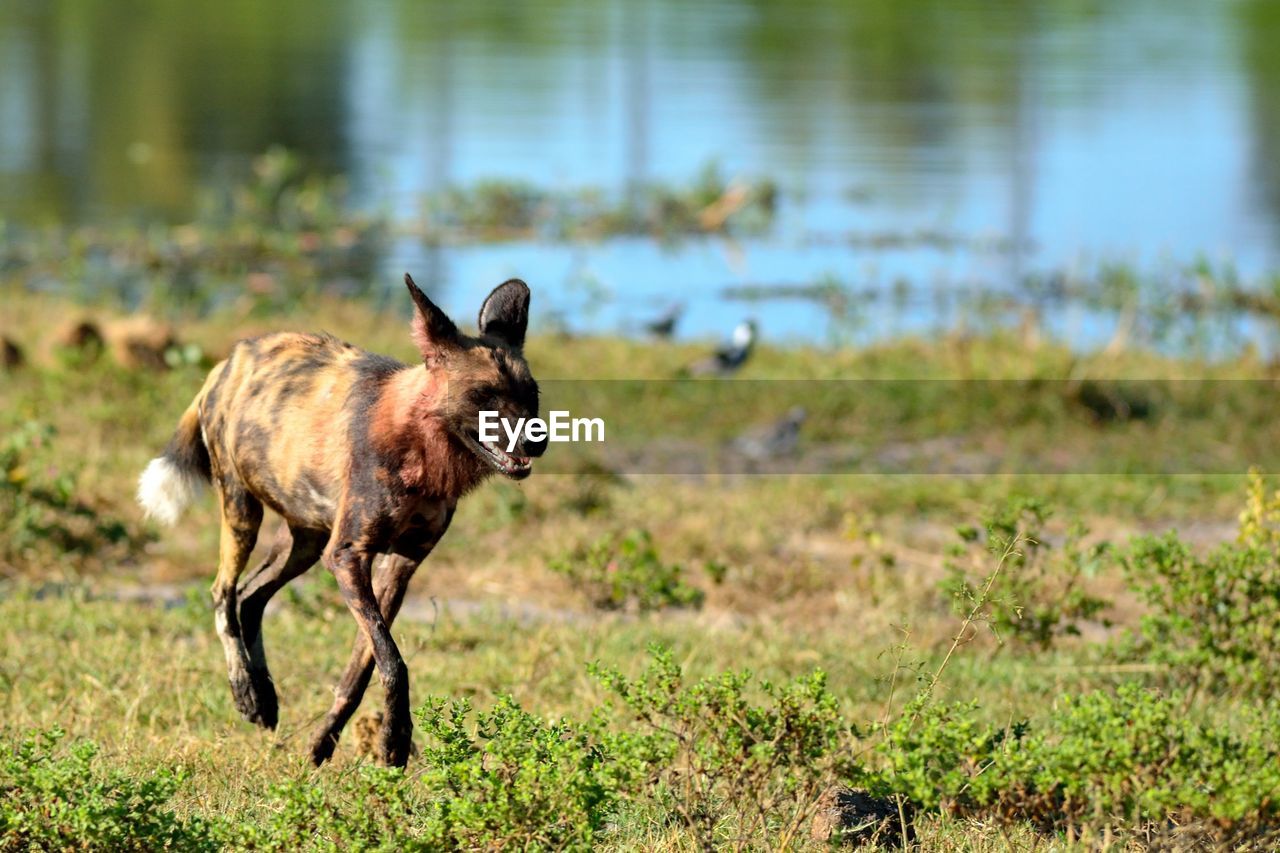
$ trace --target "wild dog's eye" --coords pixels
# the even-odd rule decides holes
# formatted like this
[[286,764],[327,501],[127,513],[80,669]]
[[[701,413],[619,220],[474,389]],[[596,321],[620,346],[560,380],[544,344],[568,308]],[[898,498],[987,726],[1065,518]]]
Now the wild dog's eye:
[[498,389],[491,386],[482,386],[472,390],[467,394],[470,400],[479,410],[497,410],[500,406],[501,398]]
[[466,401],[481,411],[488,409],[493,409],[493,388],[467,388]]

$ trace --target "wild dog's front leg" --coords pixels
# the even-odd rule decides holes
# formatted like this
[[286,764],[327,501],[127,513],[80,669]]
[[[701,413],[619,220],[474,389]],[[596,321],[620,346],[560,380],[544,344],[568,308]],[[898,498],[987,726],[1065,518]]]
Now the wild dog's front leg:
[[[335,690],[335,700],[325,720],[317,730],[311,745],[311,758],[317,767],[332,756],[342,730],[358,707],[366,691],[374,666],[374,657],[364,630],[357,630],[349,662]],[[374,576],[374,591],[384,619],[389,626],[393,623],[403,601],[408,584],[421,560],[388,553],[381,559]]]
[[[418,513],[401,533],[389,553],[383,557],[373,579],[375,595],[384,618],[389,626],[394,622],[402,604],[409,584],[417,569],[448,529],[454,514],[455,504],[443,503],[438,506]],[[312,744],[312,759],[318,765],[331,756],[343,728],[361,702],[372,673],[374,657],[364,632],[358,630],[348,665],[335,692],[335,701],[324,723],[317,732]]]
[[372,537],[354,537],[344,523],[339,521],[322,561],[334,575],[344,599],[369,643],[386,693],[381,759],[388,765],[402,767],[407,763],[412,727],[409,711],[408,676],[407,668],[392,637],[373,590],[371,572],[374,546],[370,544]]

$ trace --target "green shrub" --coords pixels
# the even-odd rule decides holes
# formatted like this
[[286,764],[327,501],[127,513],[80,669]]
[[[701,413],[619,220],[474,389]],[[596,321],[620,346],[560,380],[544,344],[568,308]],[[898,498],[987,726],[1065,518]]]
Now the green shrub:
[[360,766],[350,771],[324,779],[298,779],[272,786],[268,791],[267,800],[254,819],[248,819],[227,830],[222,840],[226,848],[271,851],[314,850],[352,850],[388,851],[425,848],[422,824],[423,792],[415,788],[401,770],[367,766]]
[[664,563],[659,556],[648,531],[638,530],[621,537],[607,536],[588,547],[549,564],[552,570],[565,575],[586,592],[595,607],[606,610],[631,609],[643,612],[672,607],[699,607],[705,597],[703,592],[685,582],[683,565]]
[[212,825],[198,818],[179,818],[169,805],[184,776],[165,768],[143,776],[101,768],[97,763],[98,747],[89,740],[62,746],[63,731],[55,729],[5,745],[0,760],[0,850],[60,850],[147,851],[163,849],[216,850]]
[[1274,824],[1280,816],[1280,748],[1270,736],[1276,721],[1260,721],[1245,736],[1193,720],[1184,703],[1130,683],[1113,694],[1101,691],[1064,697],[1046,722],[1018,739],[1017,747],[1001,751],[988,777],[975,780],[976,798],[997,805],[998,810],[1042,825],[1127,826],[1208,821],[1234,831],[1252,831]]
[[1078,635],[1082,624],[1097,617],[1110,606],[1110,602],[1089,592],[1085,586],[1111,551],[1108,543],[1082,544],[1089,530],[1079,523],[1072,525],[1060,550],[1053,550],[1047,542],[1044,527],[1052,511],[1041,501],[1028,498],[1015,498],[991,510],[983,519],[984,536],[976,527],[966,526],[958,530],[962,543],[953,548],[946,564],[948,573],[939,590],[951,600],[957,613],[971,613],[984,585],[975,579],[991,553],[1008,552],[1003,561],[1003,569],[986,592],[980,615],[998,638],[1047,651],[1060,637]]
[[[209,188],[202,193],[198,222],[202,224],[251,228],[263,233],[281,232],[292,235],[302,232],[326,236],[335,229],[362,230],[382,223],[376,220],[372,223],[353,211],[350,206],[348,182],[344,177],[324,175],[309,170],[297,153],[277,146],[254,158],[251,175],[242,182],[225,187]],[[355,239],[353,234],[345,237],[347,241]]]
[[721,842],[727,833],[737,847],[750,842],[766,829],[777,836],[776,846],[785,847],[812,815],[819,796],[834,780],[851,774],[850,728],[841,718],[836,698],[827,688],[825,676],[820,670],[781,686],[762,680],[755,691],[762,701],[753,701],[749,694],[754,677],[748,672],[727,672],[686,685],[684,675],[668,650],[651,646],[652,661],[643,676],[632,680],[616,671],[592,667],[592,672],[621,700],[648,737],[631,745],[636,756],[643,747],[648,774],[642,794],[653,797],[695,835],[705,849]]
[[1270,692],[1280,663],[1280,500],[1280,492],[1268,498],[1262,478],[1252,472],[1247,501],[1236,542],[1222,545],[1201,557],[1172,533],[1137,540],[1124,561],[1127,582],[1149,607],[1136,636],[1118,645],[1121,654],[1168,665],[1176,681],[1208,688]]
[[436,227],[496,237],[532,230],[552,217],[557,211],[557,205],[561,200],[553,197],[551,193],[526,182],[497,180],[483,180],[466,187],[451,187],[428,200],[428,216]]
[[[977,703],[931,703],[923,692],[912,702],[907,704],[900,715],[878,731],[883,736],[876,749],[882,763],[871,775],[854,780],[880,795],[901,796],[920,809],[953,812],[972,811],[976,805],[971,788],[973,780],[992,765],[1009,735],[1005,730],[992,728],[979,722]],[[1019,728],[1012,731],[1015,737],[1023,730]]]
[[417,714],[427,742],[422,751],[422,767],[407,775],[397,770],[365,767],[330,784],[318,785],[312,780],[299,780],[273,789],[272,818],[260,827],[248,827],[236,843],[253,849],[343,849],[414,850],[515,848],[530,850],[592,849],[616,805],[618,792],[632,774],[630,759],[614,757],[625,751],[626,737],[596,736],[595,728],[564,721],[546,721],[526,712],[510,697],[501,697],[491,710],[474,713],[466,700],[431,699]]
[[614,808],[618,788],[630,775],[624,766],[614,760],[608,739],[598,741],[587,728],[563,720],[547,722],[526,712],[509,697],[501,697],[491,711],[478,713],[474,725],[465,723],[471,709],[467,700],[432,700],[420,713],[420,722],[429,742],[422,752],[427,768],[420,779],[430,792],[429,822],[431,841],[469,848],[500,846],[541,849],[590,848]]
[[1142,618],[1138,634],[1117,646],[1122,655],[1168,665],[1175,680],[1214,689],[1271,690],[1280,659],[1280,554],[1270,548],[1236,544],[1223,545],[1200,557],[1173,534],[1138,540],[1125,561],[1130,584],[1152,610]]
[[706,164],[690,181],[679,185],[649,183],[633,188],[626,198],[616,198],[593,187],[554,191],[518,181],[488,180],[446,190],[427,199],[426,228],[433,236],[449,234],[477,239],[503,239],[515,234],[539,232],[556,237],[603,237],[630,234],[645,234],[668,239],[712,233],[762,234],[775,223],[779,193],[778,185],[768,180],[727,179],[714,162]]
[[887,726],[877,748],[882,767],[860,780],[880,795],[903,795],[922,808],[1005,822],[1026,821],[1045,830],[1098,831],[1113,829],[1159,833],[1172,826],[1193,826],[1218,843],[1241,843],[1272,835],[1280,826],[1280,748],[1269,735],[1277,720],[1260,721],[1243,736],[1193,720],[1182,702],[1136,685],[1124,685],[1115,693],[1100,691],[1064,698],[1045,719],[1001,729],[980,723],[975,704],[920,705]]

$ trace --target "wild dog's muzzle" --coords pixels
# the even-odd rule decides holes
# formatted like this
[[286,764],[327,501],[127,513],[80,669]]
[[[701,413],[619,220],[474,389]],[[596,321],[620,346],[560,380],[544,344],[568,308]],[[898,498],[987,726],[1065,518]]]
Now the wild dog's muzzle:
[[532,460],[527,456],[506,451],[498,442],[480,440],[478,444],[482,457],[486,458],[499,472],[512,479],[524,479],[531,471]]
[[476,435],[464,434],[464,441],[478,456],[498,472],[511,479],[518,480],[523,479],[531,473],[533,455],[540,455],[545,451],[546,440],[538,443],[537,454],[530,453],[528,448],[531,442],[519,442],[518,450],[508,451],[501,441],[482,440]]

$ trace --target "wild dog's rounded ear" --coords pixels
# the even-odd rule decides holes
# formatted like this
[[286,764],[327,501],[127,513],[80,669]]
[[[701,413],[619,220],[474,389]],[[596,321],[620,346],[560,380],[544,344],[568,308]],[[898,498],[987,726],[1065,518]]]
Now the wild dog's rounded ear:
[[457,345],[458,330],[453,321],[418,288],[407,271],[403,279],[416,306],[416,310],[412,323],[412,332],[414,340],[419,349],[424,361],[430,361],[440,356],[447,349]]
[[521,279],[510,279],[498,287],[488,296],[480,310],[478,324],[481,335],[496,337],[514,348],[522,348],[526,334],[531,293],[529,288]]

